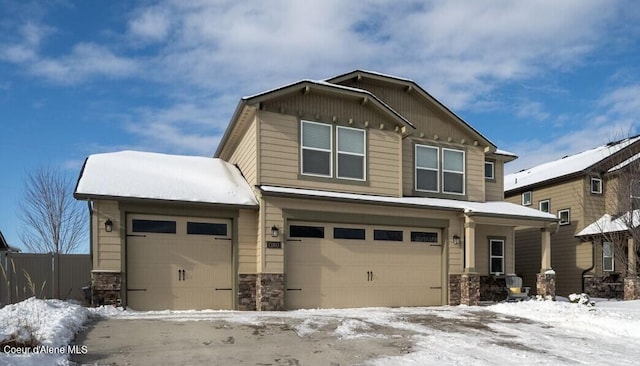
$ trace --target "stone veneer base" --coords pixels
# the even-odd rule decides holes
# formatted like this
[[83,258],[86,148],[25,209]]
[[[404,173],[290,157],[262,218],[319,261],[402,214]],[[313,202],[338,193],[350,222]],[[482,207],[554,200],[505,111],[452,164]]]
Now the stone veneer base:
[[96,272],[91,272],[91,305],[95,306],[108,305],[121,306],[122,304],[121,292],[122,284],[122,274],[119,272]]
[[555,301],[556,295],[556,285],[555,274],[549,273],[538,273],[537,278],[536,285],[537,295],[541,296],[545,298],[550,298]]
[[628,277],[624,279],[624,300],[636,300],[640,299],[640,278],[636,276],[637,277]]
[[272,273],[258,273],[257,278],[256,311],[281,311],[285,310],[284,303],[284,274]]
[[461,275],[460,290],[461,295],[460,298],[460,303],[464,305],[472,306],[476,306],[480,304],[480,276],[475,273],[466,273]]
[[238,293],[237,306],[238,310],[245,311],[254,311],[257,309],[256,302],[257,291],[258,281],[258,274],[238,274]]

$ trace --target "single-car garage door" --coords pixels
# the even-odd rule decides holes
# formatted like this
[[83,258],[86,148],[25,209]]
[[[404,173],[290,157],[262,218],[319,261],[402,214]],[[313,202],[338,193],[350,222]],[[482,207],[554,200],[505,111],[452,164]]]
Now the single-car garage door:
[[127,305],[135,310],[188,309],[232,309],[233,301],[231,220],[200,218],[128,214],[127,222]]
[[285,258],[285,304],[288,309],[311,308],[335,308],[385,306],[425,306],[442,304],[442,258],[441,233],[439,229],[401,227],[387,227],[306,222],[289,222]]

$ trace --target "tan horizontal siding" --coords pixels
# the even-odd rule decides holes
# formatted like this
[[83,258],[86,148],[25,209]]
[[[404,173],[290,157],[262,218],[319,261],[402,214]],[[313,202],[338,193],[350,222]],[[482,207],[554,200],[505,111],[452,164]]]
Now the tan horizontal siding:
[[[94,227],[96,241],[94,244],[94,257],[93,270],[99,270],[122,271],[122,240],[125,225],[121,221],[121,216],[118,201],[106,201],[100,200],[94,202],[94,208],[93,219],[97,221]],[[104,223],[108,218],[114,223],[113,231],[109,233],[105,231],[105,227]]]
[[257,134],[256,119],[254,117],[240,141],[237,148],[233,152],[229,160],[230,163],[237,164],[250,185],[252,186],[258,184],[257,177]]
[[256,273],[258,257],[257,242],[258,212],[254,210],[240,210],[238,220],[238,273]]

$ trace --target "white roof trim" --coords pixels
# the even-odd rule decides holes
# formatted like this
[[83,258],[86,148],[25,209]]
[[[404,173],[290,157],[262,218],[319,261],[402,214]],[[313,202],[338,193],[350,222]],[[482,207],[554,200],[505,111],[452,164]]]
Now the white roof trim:
[[[577,234],[576,237],[606,234],[625,231],[629,230],[628,224],[630,219],[631,212],[627,212],[614,220],[610,214],[606,214],[594,222],[589,225]],[[632,224],[633,228],[640,226],[640,210],[633,210],[633,220]]]
[[556,216],[526,207],[503,201],[475,202],[444,199],[417,197],[398,197],[378,196],[348,193],[294,188],[279,187],[273,186],[260,186],[261,190],[265,192],[317,197],[322,198],[332,198],[357,201],[379,203],[386,203],[427,207],[432,208],[449,209],[462,211],[466,214],[473,214],[496,215],[515,218],[526,218],[549,221],[557,221]]

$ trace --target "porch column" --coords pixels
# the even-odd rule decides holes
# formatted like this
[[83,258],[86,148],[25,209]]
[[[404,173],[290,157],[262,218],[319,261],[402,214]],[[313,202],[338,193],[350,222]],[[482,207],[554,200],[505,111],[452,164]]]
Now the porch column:
[[635,241],[633,238],[628,238],[628,248],[627,259],[628,265],[627,276],[624,280],[624,300],[635,300],[640,299],[640,280],[637,275],[637,261],[636,257],[637,255]]
[[537,294],[545,298],[549,298],[555,301],[555,292],[556,288],[555,277],[555,272],[551,267],[551,232],[549,227],[541,228],[541,268],[540,273],[537,274],[537,280],[536,284]]
[[461,294],[460,299],[461,304],[472,306],[478,305],[480,300],[480,278],[478,273],[476,272],[475,249],[476,240],[475,239],[475,230],[476,224],[471,217],[465,217],[465,221],[464,225],[465,229],[465,259],[464,272],[461,276],[460,283],[460,290]]

